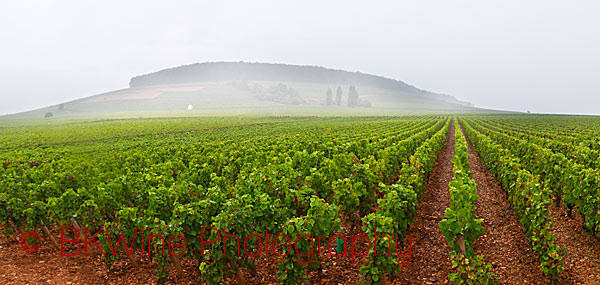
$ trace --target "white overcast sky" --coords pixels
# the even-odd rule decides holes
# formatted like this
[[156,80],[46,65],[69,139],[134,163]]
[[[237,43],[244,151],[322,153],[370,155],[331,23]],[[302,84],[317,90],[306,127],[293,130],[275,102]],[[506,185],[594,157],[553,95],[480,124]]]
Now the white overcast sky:
[[206,61],[244,61],[314,65],[380,75],[401,80],[426,90],[449,94],[482,107],[521,111],[600,114],[600,1],[494,1],[415,0],[411,1],[174,1],[55,1],[1,0],[0,5],[0,114],[29,110],[99,93],[128,87],[130,77],[170,67]]

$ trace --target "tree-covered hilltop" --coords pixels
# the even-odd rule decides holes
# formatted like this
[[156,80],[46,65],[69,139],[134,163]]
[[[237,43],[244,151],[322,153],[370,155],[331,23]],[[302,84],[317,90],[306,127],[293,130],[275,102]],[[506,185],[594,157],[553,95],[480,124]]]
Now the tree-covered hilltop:
[[330,69],[317,66],[305,66],[281,64],[237,62],[205,62],[171,68],[148,74],[134,77],[130,80],[130,87],[138,87],[158,85],[181,84],[185,83],[242,80],[269,81],[303,82],[364,86],[399,91],[419,95],[446,102],[469,106],[473,104],[458,100],[450,95],[438,94],[419,89],[402,81],[364,73]]

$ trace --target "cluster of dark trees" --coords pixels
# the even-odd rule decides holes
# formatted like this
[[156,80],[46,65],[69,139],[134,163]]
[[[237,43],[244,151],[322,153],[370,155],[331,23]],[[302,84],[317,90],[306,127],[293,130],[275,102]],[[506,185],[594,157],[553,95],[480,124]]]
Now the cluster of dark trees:
[[[365,107],[371,107],[371,103],[369,101],[360,99],[358,97],[358,93],[355,86],[353,85],[349,87],[347,103],[348,107],[358,107],[356,106]],[[328,88],[326,95],[326,105],[329,106],[335,105],[340,106],[342,105],[342,101],[343,93],[341,86],[338,86],[336,93],[335,102],[333,96],[333,92],[331,88]]]
[[290,104],[297,105],[304,104],[305,100],[299,95],[298,91],[284,84],[278,83],[280,84],[273,85],[269,87],[267,92],[260,92],[258,95],[259,99],[273,101],[285,104]]

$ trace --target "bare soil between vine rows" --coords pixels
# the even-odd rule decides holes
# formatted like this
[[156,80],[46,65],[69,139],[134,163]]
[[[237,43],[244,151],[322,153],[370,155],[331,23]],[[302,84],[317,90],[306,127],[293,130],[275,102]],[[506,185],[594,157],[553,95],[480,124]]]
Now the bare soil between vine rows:
[[412,236],[413,244],[411,262],[406,265],[402,265],[395,279],[393,284],[425,284],[446,283],[448,275],[451,269],[451,264],[449,254],[451,250],[439,227],[439,223],[444,217],[444,213],[450,202],[449,189],[448,185],[452,178],[452,170],[453,166],[451,160],[454,155],[454,125],[451,125],[446,144],[441,151],[418,206],[418,214],[408,233]]
[[550,209],[552,219],[554,224],[552,232],[556,237],[556,244],[561,247],[565,248],[567,252],[563,258],[564,270],[559,279],[559,283],[568,284],[600,284],[600,240],[585,232],[582,226],[582,220],[573,209],[572,218],[569,218],[565,209],[561,207],[552,206]]
[[544,284],[549,283],[549,279],[544,276],[539,268],[539,263],[535,254],[531,249],[523,231],[523,227],[513,212],[508,201],[508,194],[497,182],[494,177],[485,166],[467,138],[469,154],[469,165],[472,173],[471,178],[475,180],[479,198],[476,204],[478,217],[483,219],[484,234],[474,241],[474,249],[476,254],[484,254],[485,262],[492,265],[492,271],[499,276],[501,284]]

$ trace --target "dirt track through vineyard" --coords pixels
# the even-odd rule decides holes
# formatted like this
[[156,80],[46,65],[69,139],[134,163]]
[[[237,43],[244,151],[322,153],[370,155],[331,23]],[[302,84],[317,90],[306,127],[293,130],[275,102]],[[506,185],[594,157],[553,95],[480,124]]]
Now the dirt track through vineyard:
[[484,234],[474,241],[474,249],[476,254],[484,254],[486,262],[492,265],[492,271],[500,277],[500,284],[517,284],[546,283],[550,281],[541,272],[536,255],[530,248],[522,226],[513,212],[508,202],[508,194],[497,182],[475,151],[468,139],[468,143],[470,168],[472,172],[471,177],[476,182],[479,199],[476,204],[478,217],[484,219],[482,224],[485,230]]
[[451,160],[454,155],[454,126],[452,125],[449,131],[447,141],[438,158],[418,207],[418,214],[408,233],[412,236],[413,245],[411,263],[400,266],[400,271],[396,276],[393,284],[422,284],[445,283],[451,268],[449,254],[451,249],[439,228],[439,221],[443,219],[445,210],[448,206],[450,201],[448,184],[452,177],[452,165]]

